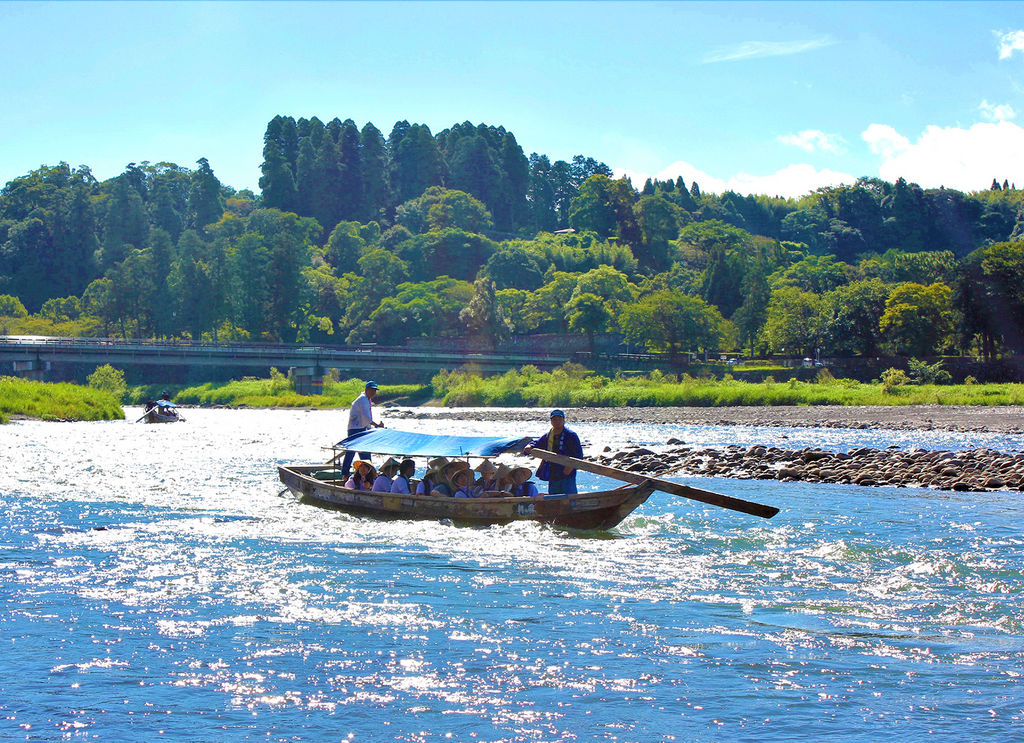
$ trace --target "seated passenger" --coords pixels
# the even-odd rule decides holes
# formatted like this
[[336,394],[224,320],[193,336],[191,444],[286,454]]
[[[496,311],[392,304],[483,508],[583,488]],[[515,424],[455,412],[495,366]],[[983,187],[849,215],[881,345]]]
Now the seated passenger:
[[356,460],[352,465],[352,475],[345,484],[345,488],[360,490],[371,490],[376,476],[376,472],[371,463],[363,460]]
[[497,468],[489,460],[485,459],[474,469],[479,475],[474,484],[474,490],[477,497],[486,492],[492,492],[498,489],[495,478]]
[[505,464],[501,464],[497,468],[495,476],[495,490],[505,495],[510,494],[514,484],[511,478],[512,469]]
[[407,458],[403,459],[399,467],[399,471],[392,481],[390,493],[394,493],[409,494],[411,491],[410,487],[411,479],[415,471],[415,463],[413,459]]
[[442,496],[453,496],[460,486],[455,484],[456,476],[461,472],[466,472],[471,490],[472,482],[472,474],[469,470],[468,462],[462,461],[453,461],[443,467],[442,476],[442,481],[436,484],[431,492],[433,495]]
[[468,464],[466,468],[458,469],[452,474],[452,496],[456,498],[472,498],[477,497],[477,492],[474,486],[472,471],[468,469]]
[[438,457],[428,461],[427,471],[423,478],[417,485],[416,494],[430,495],[435,485],[444,481],[441,473],[444,467],[448,464],[448,460],[443,457]]
[[524,467],[517,467],[511,470],[510,476],[514,485],[511,491],[512,495],[523,497],[538,497],[538,490],[535,484],[529,481],[532,471]]
[[392,479],[400,467],[400,463],[392,457],[389,457],[381,466],[379,471],[380,473],[373,483],[372,488],[373,492],[391,492]]

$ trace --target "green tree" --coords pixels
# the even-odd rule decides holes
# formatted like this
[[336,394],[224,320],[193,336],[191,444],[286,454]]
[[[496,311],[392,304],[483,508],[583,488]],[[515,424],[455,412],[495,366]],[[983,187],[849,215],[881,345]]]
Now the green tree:
[[614,235],[627,244],[634,245],[640,243],[640,231],[633,209],[636,193],[625,179],[614,180],[604,175],[594,175],[587,179],[580,188],[578,196],[573,200],[569,212],[569,223],[576,231],[593,231],[604,239]]
[[633,207],[636,221],[640,230],[641,241],[634,252],[642,268],[657,272],[667,270],[671,262],[671,251],[670,242],[678,237],[681,224],[685,219],[683,210],[661,195],[645,195],[640,198]]
[[351,343],[372,339],[382,343],[401,343],[405,338],[418,336],[441,337],[461,334],[464,330],[459,314],[470,302],[474,294],[474,286],[468,282],[456,280],[446,276],[440,276],[432,281],[400,284],[394,296],[385,297],[378,307],[350,333],[347,340]]
[[103,231],[102,251],[100,255],[100,268],[105,270],[122,261],[132,249],[140,249],[145,247],[148,239],[149,225],[148,218],[143,201],[138,191],[132,187],[129,179],[123,175],[114,179],[108,199]]
[[877,355],[882,338],[880,324],[891,289],[882,280],[874,279],[856,281],[828,292],[822,296],[823,330],[823,344],[834,353],[858,353],[869,356]]
[[186,221],[187,226],[199,230],[218,221],[224,212],[224,205],[220,182],[216,177],[206,158],[200,158],[196,163],[200,166],[193,174],[188,197],[188,213]]
[[529,326],[542,332],[566,333],[568,328],[565,313],[577,285],[578,276],[564,272],[554,271],[544,285],[529,295],[524,308],[524,322]]
[[27,316],[27,311],[20,299],[14,296],[3,294],[0,297],[0,316],[5,317],[11,317],[18,318]]
[[605,331],[612,316],[607,307],[604,299],[592,293],[575,294],[566,308],[566,317],[569,329],[575,332],[582,332],[587,335],[589,350],[593,354],[595,349],[594,339],[595,333]]
[[478,277],[487,278],[493,282],[498,290],[512,288],[526,290],[533,290],[544,284],[544,275],[537,257],[521,248],[506,245],[500,248],[488,258],[480,270]]
[[474,294],[467,306],[459,312],[459,318],[472,338],[478,346],[493,348],[508,337],[512,327],[503,315],[501,306],[496,300],[494,283],[486,278],[478,278],[474,284]]
[[766,320],[761,332],[761,338],[774,353],[785,353],[789,355],[803,355],[812,354],[820,345],[822,337],[822,323],[821,300],[819,295],[789,286],[779,286],[773,290],[766,312]]
[[492,225],[491,216],[482,202],[465,192],[436,186],[428,188],[422,195],[399,206],[396,211],[396,220],[415,234],[431,230],[454,229],[478,233],[489,229]]
[[334,269],[343,271],[352,269],[367,248],[367,244],[360,232],[360,223],[351,221],[342,221],[337,224],[330,234],[326,249],[325,260]]
[[359,220],[366,221],[378,219],[391,202],[387,173],[387,163],[386,146],[382,133],[369,121],[360,132],[360,147],[362,167],[363,210]]
[[117,321],[118,316],[114,301],[113,280],[104,277],[92,281],[87,287],[83,294],[81,304],[84,313],[101,319],[103,333],[106,337],[111,335],[111,326]]
[[760,265],[747,273],[741,286],[743,301],[731,319],[735,323],[739,337],[739,342],[747,347],[752,356],[755,344],[767,319],[767,310],[771,295],[771,289]]
[[424,125],[410,125],[406,122],[398,122],[389,137],[388,145],[391,155],[391,168],[390,177],[391,191],[400,204],[420,196],[428,187],[442,184],[443,161],[438,146],[428,127]]
[[647,295],[623,308],[617,321],[627,340],[644,344],[651,350],[665,350],[677,360],[685,348],[699,349],[709,352],[716,352],[722,339],[721,327],[724,320],[717,309],[699,298],[688,296],[674,290],[662,290]]
[[792,286],[807,292],[821,294],[848,283],[852,280],[856,273],[853,267],[843,262],[837,262],[831,255],[823,256],[809,255],[795,263],[777,271],[769,277],[769,282],[774,286]]
[[886,301],[885,310],[880,320],[879,327],[888,344],[898,353],[915,356],[933,355],[949,343],[952,331],[952,289],[945,284],[937,283],[927,286],[914,283],[905,283],[894,288]]
[[469,280],[474,278],[481,267],[497,249],[497,244],[481,235],[456,229],[443,229],[430,231],[405,242],[401,246],[400,257],[407,261],[410,267],[410,277],[414,279],[427,279],[442,275],[448,275],[461,280]]

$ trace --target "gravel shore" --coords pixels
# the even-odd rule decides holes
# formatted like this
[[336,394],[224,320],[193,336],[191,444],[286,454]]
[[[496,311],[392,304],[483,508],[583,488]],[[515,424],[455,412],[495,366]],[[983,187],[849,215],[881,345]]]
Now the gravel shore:
[[[1011,406],[773,406],[769,407],[753,407],[565,408],[568,422],[654,423],[688,425],[729,425],[795,427],[852,428],[856,429],[879,428],[894,430],[935,430],[1019,434],[1024,433],[1024,407]],[[389,418],[484,420],[534,420],[545,417],[545,410],[515,408],[496,408],[436,409],[428,407],[408,408],[385,408],[385,416]]]

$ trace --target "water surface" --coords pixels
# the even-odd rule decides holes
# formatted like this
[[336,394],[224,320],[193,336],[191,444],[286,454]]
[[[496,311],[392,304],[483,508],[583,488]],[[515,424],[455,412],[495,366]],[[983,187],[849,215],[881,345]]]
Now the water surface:
[[[769,522],[658,493],[612,533],[574,534],[530,524],[465,529],[431,522],[378,522],[302,506],[278,495],[277,464],[327,459],[320,447],[343,436],[346,412],[189,410],[182,425],[20,423],[0,428],[0,505],[4,521],[0,546],[0,740],[208,740],[587,741],[880,740],[1018,740],[1024,730],[1023,510],[1020,493],[971,493],[691,478],[688,483],[779,506],[783,512]],[[1020,437],[921,432],[588,424],[577,426],[591,454],[628,443],[655,445],[672,436],[696,445],[763,444],[843,450],[859,446],[1022,449]],[[395,424],[410,430],[538,436],[545,428],[540,424],[408,420]],[[582,489],[601,488],[599,478],[584,475]]]

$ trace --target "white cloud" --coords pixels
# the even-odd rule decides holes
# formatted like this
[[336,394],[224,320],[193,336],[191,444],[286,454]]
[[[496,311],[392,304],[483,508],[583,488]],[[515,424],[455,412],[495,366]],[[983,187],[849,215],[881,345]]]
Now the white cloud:
[[777,141],[795,146],[808,152],[817,150],[834,153],[841,153],[845,151],[844,145],[846,141],[838,134],[827,134],[819,130],[804,130],[796,134],[779,136]]
[[817,39],[798,41],[770,42],[760,41],[744,42],[734,46],[719,49],[709,53],[702,59],[704,63],[713,63],[751,59],[776,56],[784,56],[801,53],[833,45],[836,41],[827,35]]
[[979,110],[983,117],[990,121],[1003,121],[1010,120],[1016,117],[1016,111],[1008,104],[990,104],[987,100],[983,100],[979,106]]
[[969,191],[984,189],[994,179],[1024,181],[1024,129],[1008,120],[992,123],[977,123],[968,128],[928,126],[915,143],[887,125],[871,124],[861,136],[881,159],[878,176],[891,183],[901,176],[926,188],[944,186]]
[[1015,51],[1024,52],[1024,30],[1015,30],[996,34],[999,42],[999,59],[1009,59]]
[[629,176],[634,185],[640,187],[648,177],[663,181],[681,176],[689,187],[696,180],[702,192],[717,193],[732,191],[745,195],[756,194],[796,198],[804,195],[820,187],[854,183],[856,179],[853,175],[825,169],[819,170],[808,164],[793,164],[767,175],[753,175],[742,171],[725,179],[714,176],[685,161],[677,161],[655,174],[616,170],[615,177]]
[[879,124],[872,124],[862,133],[862,138],[869,146],[872,152],[882,155],[886,159],[895,157],[911,146],[909,140],[900,134],[891,126]]

